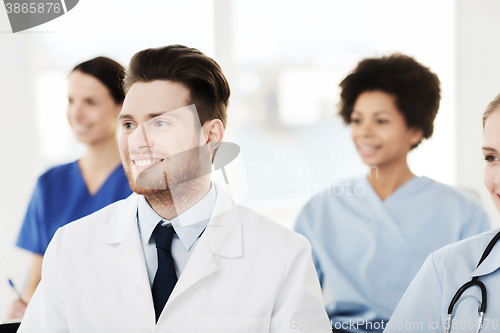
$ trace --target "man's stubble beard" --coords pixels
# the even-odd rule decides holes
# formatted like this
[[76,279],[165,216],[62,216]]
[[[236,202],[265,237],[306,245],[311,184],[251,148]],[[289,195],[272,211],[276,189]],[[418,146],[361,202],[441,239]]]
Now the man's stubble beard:
[[161,171],[157,170],[157,174],[153,175],[153,179],[140,179],[141,174],[145,175],[143,170],[137,177],[138,182],[147,186],[145,187],[139,186],[133,174],[131,162],[128,151],[125,156],[123,162],[125,172],[129,182],[129,185],[133,192],[143,195],[150,202],[157,202],[169,205],[177,206],[188,200],[191,194],[196,193],[202,185],[203,181],[201,177],[210,172],[211,168],[210,158],[205,156],[206,146],[202,146],[165,158],[161,163]]

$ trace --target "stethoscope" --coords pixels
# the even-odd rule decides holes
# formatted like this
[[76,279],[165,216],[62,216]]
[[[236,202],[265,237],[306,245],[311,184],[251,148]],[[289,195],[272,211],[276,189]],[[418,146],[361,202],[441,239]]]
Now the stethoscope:
[[[463,293],[469,288],[473,286],[478,286],[481,290],[481,305],[479,311],[479,316],[476,333],[478,333],[482,327],[483,319],[487,306],[487,294],[485,285],[480,281],[478,280],[478,276],[474,276],[471,280],[460,287],[454,296],[448,308],[448,316],[446,328],[446,333],[449,333],[451,328],[451,322],[453,309],[456,304]],[[500,232],[498,232],[490,242],[485,249],[479,262],[475,268],[479,267],[481,263],[485,260],[490,253],[494,246],[500,238]]]

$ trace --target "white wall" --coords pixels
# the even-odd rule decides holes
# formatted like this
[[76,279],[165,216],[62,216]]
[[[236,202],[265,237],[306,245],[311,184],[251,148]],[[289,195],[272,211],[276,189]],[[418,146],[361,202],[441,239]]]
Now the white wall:
[[500,220],[497,212],[483,184],[483,175],[484,159],[481,152],[482,140],[482,114],[488,104],[500,91],[500,0],[456,0],[456,113],[456,125],[457,169],[458,185],[467,188],[472,189],[481,196],[491,218],[494,227],[500,226]]
[[[30,46],[31,34],[17,35],[2,33],[0,37],[0,72],[3,79],[0,80],[0,117],[1,121],[0,140],[1,144],[0,171],[0,238],[0,319],[5,315],[6,307],[15,296],[7,282],[7,278],[12,278],[14,282],[19,284],[19,288],[23,290],[30,256],[25,252],[14,247],[20,225],[40,167],[37,145],[37,136],[35,124],[34,109],[32,103],[32,73],[30,59]],[[0,30],[5,31],[11,27],[5,25],[4,17],[0,16]]]

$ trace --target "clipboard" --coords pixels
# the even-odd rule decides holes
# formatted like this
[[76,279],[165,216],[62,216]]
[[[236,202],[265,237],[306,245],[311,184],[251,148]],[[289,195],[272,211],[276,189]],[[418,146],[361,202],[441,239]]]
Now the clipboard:
[[0,333],[16,333],[20,325],[21,321],[19,320],[6,321],[2,322],[0,319]]

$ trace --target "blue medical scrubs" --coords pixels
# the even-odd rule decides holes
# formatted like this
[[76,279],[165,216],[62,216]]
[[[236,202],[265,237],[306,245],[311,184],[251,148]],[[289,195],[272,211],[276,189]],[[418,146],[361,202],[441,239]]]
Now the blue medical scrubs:
[[[473,277],[477,276],[479,280],[484,283],[487,291],[487,307],[480,333],[500,332],[500,268],[500,244],[494,246],[488,257],[476,268],[479,261],[487,245],[500,229],[496,229],[447,246],[430,255],[402,298],[385,330],[386,333],[399,332],[446,332],[446,324],[448,308],[453,297],[459,288]],[[475,286],[466,290],[456,304],[453,310],[450,333],[457,332],[476,332],[479,305],[482,300],[480,289]]]
[[121,164],[115,169],[95,195],[90,195],[83,178],[77,162],[74,162],[52,168],[40,176],[33,194],[19,235],[16,245],[22,248],[38,254],[43,255],[50,241],[58,228],[70,222],[90,214],[114,202],[128,197],[132,193]]
[[487,215],[476,200],[463,195],[456,190],[426,177],[412,177],[382,202],[367,178],[363,177],[342,182],[325,190],[309,202],[302,210],[294,229],[309,239],[313,250],[313,258],[323,290],[326,309],[335,329],[360,332],[366,331],[379,332],[383,330],[382,322],[387,322],[407,288],[430,253],[448,244],[490,229]]

